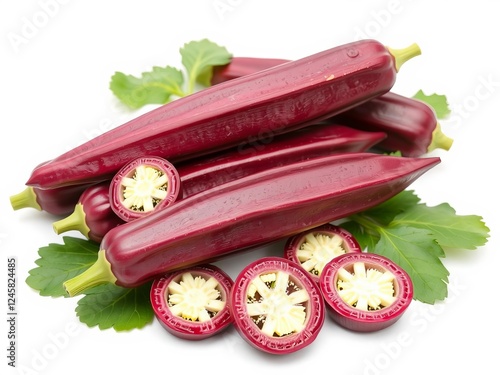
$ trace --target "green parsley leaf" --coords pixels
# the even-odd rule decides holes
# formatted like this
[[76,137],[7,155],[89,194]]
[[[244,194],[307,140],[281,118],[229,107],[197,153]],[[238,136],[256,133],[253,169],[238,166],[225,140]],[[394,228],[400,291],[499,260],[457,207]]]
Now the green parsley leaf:
[[125,288],[111,284],[100,285],[87,291],[85,296],[78,301],[78,305],[75,311],[81,322],[91,327],[97,326],[102,330],[112,328],[116,331],[126,331],[143,327],[148,324],[153,320],[154,315],[149,296],[151,284],[150,282],[135,288]]
[[[153,312],[149,298],[149,291],[151,284],[147,283],[141,287],[128,289],[111,284],[100,285],[84,292],[84,296],[78,301],[76,312],[81,321],[91,327],[97,326],[101,329],[113,328],[117,331],[129,330],[142,327],[151,322],[153,318]],[[99,245],[89,240],[64,236],[62,244],[52,243],[39,249],[40,258],[35,261],[37,267],[29,271],[26,282],[29,286],[38,291],[40,295],[55,297],[68,296],[63,286],[63,282],[78,275],[95,263],[99,249]]]
[[386,201],[364,212],[364,215],[377,218],[377,221],[382,225],[387,225],[398,215],[404,212],[418,204],[420,202],[420,198],[411,190],[405,190]]
[[351,219],[337,224],[342,227],[352,234],[359,244],[362,249],[374,248],[379,240],[380,236],[377,231],[372,231],[358,223],[356,220],[360,218],[360,215],[354,215],[348,219]]
[[489,235],[489,229],[478,215],[457,215],[455,211],[449,204],[445,203],[432,207],[422,203],[417,195],[413,191],[405,190],[392,198],[373,208],[351,216],[339,225],[351,232],[365,250],[388,257],[408,272],[414,284],[414,298],[422,302],[431,303],[446,298],[447,292],[448,272],[441,261],[445,254],[444,248],[451,248],[474,249],[485,244]]
[[52,243],[45,247],[41,247],[38,251],[40,258],[35,261],[37,267],[29,271],[29,275],[26,279],[26,283],[32,288],[38,291],[40,295],[55,297],[68,296],[62,285],[64,281],[76,276],[92,265],[96,261],[97,257],[98,246],[96,243],[82,239],[63,236],[63,244]]
[[169,101],[172,96],[185,96],[182,88],[184,81],[183,73],[179,70],[169,66],[164,67],[153,67],[153,71],[142,73],[141,78],[119,72],[117,72],[111,77],[110,88],[117,98],[130,108],[137,109],[147,104],[163,104]]
[[445,95],[440,95],[435,93],[430,95],[425,94],[421,89],[412,97],[422,101],[426,103],[431,106],[434,110],[438,119],[443,119],[447,117],[451,112],[447,99]]
[[[349,221],[345,222],[341,225],[353,235],[363,249],[373,249],[380,239],[380,235],[378,227],[388,226],[394,219],[398,215],[410,208],[419,203],[420,199],[412,190],[405,190],[386,201],[357,215],[352,215]],[[377,228],[373,229],[368,224],[362,225],[366,217],[372,220],[376,220]]]
[[[206,39],[186,43],[180,50],[183,66],[187,69],[185,73],[181,70],[170,66],[161,67],[157,66],[153,67],[151,71],[145,72],[138,77],[120,72],[115,72],[110,81],[109,88],[118,99],[127,106],[133,109],[137,109],[149,104],[164,104],[172,100],[176,97],[181,97],[194,93],[196,83],[206,86],[210,85],[214,66],[228,64],[232,56],[226,49]],[[185,75],[187,76],[187,88],[185,82]]]
[[414,289],[414,298],[425,303],[433,304],[438,300],[443,300],[447,295],[447,285],[449,273],[440,260],[444,255],[443,251],[433,239],[431,232],[423,229],[397,225],[392,225],[386,228],[381,228],[380,233],[381,235],[380,240],[373,249],[369,249],[369,251],[387,257],[403,268],[409,275],[412,281]]
[[447,203],[443,203],[433,207],[422,204],[416,205],[406,210],[395,218],[393,223],[418,228],[428,229],[433,235],[436,240],[441,246],[446,248],[469,249],[474,249],[485,244],[489,236],[489,229],[485,224],[480,216],[474,215],[457,215],[455,210]]
[[182,62],[188,74],[188,82],[187,93],[189,94],[194,92],[196,83],[200,83],[204,86],[210,86],[210,81],[212,77],[213,67],[216,66],[226,65],[230,62],[232,55],[228,52],[226,48],[220,46],[206,39],[198,41],[194,41],[187,43],[179,50],[182,57]]

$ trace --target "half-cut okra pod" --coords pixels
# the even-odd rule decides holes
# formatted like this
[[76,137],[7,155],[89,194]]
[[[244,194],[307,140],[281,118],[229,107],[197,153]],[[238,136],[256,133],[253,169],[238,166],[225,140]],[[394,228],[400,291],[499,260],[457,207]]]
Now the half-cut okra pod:
[[241,336],[251,345],[257,349],[272,354],[280,355],[292,353],[302,349],[313,343],[318,335],[324,323],[325,317],[325,308],[324,301],[317,283],[297,264],[284,258],[276,257],[265,257],[255,261],[242,270],[236,278],[232,293],[232,309],[235,327]]
[[303,232],[289,238],[286,243],[284,254],[286,258],[297,263],[308,272],[315,281],[319,282],[320,276],[326,264],[335,257],[342,254],[353,252],[361,252],[361,248],[359,244],[352,234],[343,228],[332,224],[326,224]]
[[156,318],[167,331],[178,337],[190,340],[199,340],[207,338],[216,334],[227,328],[233,322],[230,310],[230,292],[234,281],[223,271],[218,267],[208,264],[189,268],[170,273],[153,281],[150,296],[151,302]]
[[320,278],[320,287],[326,302],[327,310],[332,319],[340,325],[354,331],[369,332],[383,329],[395,323],[404,313],[411,303],[413,296],[413,284],[408,274],[399,266],[389,259],[377,254],[360,252],[344,254],[335,258],[326,265]]
[[118,217],[127,222],[137,219],[169,205],[174,202],[178,198],[180,190],[180,177],[174,165],[165,159],[158,157],[140,157],[128,163],[118,171],[111,181],[109,189],[109,197],[112,209]]

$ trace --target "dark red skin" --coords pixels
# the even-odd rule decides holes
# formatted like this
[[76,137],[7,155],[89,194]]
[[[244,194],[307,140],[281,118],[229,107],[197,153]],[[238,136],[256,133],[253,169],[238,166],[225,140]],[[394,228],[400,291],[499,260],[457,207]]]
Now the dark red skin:
[[[230,309],[231,303],[230,293],[234,282],[223,270],[216,266],[207,264],[167,274],[153,281],[150,293],[151,304],[156,317],[162,326],[170,333],[179,338],[190,340],[201,340],[215,335],[228,328],[233,321]],[[184,273],[189,271],[195,276],[201,276],[206,279],[213,277],[220,283],[221,289],[221,297],[226,303],[224,309],[220,311],[208,322],[191,322],[172,314],[169,309],[166,294],[170,282],[179,278]]]
[[[417,157],[426,154],[431,143],[433,132],[436,128],[438,121],[434,110],[425,103],[419,100],[389,92],[381,96],[359,105],[328,120],[334,123],[342,124],[366,131],[386,132],[387,136],[385,140],[377,144],[376,148],[385,152],[391,152],[400,151],[403,156]],[[217,84],[236,78],[240,75],[249,74],[287,62],[289,60],[265,58],[233,57],[229,64],[215,68],[213,72],[212,84]]]
[[33,188],[33,191],[36,197],[36,201],[40,207],[41,210],[57,216],[64,216],[70,214],[74,209],[82,193],[94,183],[89,184],[76,185],[52,189],[43,189]]
[[137,286],[161,274],[203,263],[209,263],[240,250],[254,248],[365,210],[385,201],[403,190],[424,173],[439,163],[441,158],[407,158],[369,153],[348,153],[337,155],[328,155],[271,169],[242,178],[192,196],[145,217],[114,228],[105,235],[99,248],[109,263],[117,285],[128,287]]
[[[371,253],[349,253],[338,256],[326,265],[321,275],[319,284],[326,303],[328,313],[333,320],[340,325],[350,330],[362,332],[374,332],[388,327],[396,322],[404,313],[412,301],[413,295],[413,285],[410,276],[399,266],[389,259],[380,255]],[[387,270],[393,273],[396,278],[396,282],[395,291],[397,300],[391,305],[375,311],[361,311],[349,305],[342,300],[338,294],[336,286],[338,275],[338,270],[343,267],[348,267],[357,261],[361,261],[365,263],[367,268],[374,268],[382,271]]]
[[[273,138],[265,138],[235,149],[223,151],[213,155],[178,164],[176,168],[180,178],[180,191],[177,198],[179,200],[231,181],[271,168],[324,155],[346,152],[358,152],[365,151],[385,138],[385,133],[365,132],[339,125],[315,125],[289,133],[279,135]],[[109,207],[109,213],[105,215],[103,211],[98,211],[102,218],[106,218],[110,221],[108,226],[100,220],[96,220],[97,227],[92,229],[102,237],[104,228],[110,229],[118,224],[131,221],[123,215],[117,215],[117,211],[120,206],[115,193],[114,197],[108,197],[111,203]],[[104,189],[100,189],[100,200],[95,202],[101,204],[105,194]],[[85,204],[89,212],[93,210],[88,206],[93,203],[89,201]],[[87,223],[94,225],[90,218]],[[114,187],[110,186],[109,191],[113,191]],[[116,216],[122,220],[117,220]]]
[[427,104],[419,100],[389,92],[381,96],[343,113],[330,120],[335,123],[341,123],[360,130],[384,132],[388,135],[386,139],[377,144],[376,148],[388,152],[400,151],[403,156],[416,157],[426,154],[432,141],[434,131],[439,123],[434,110]]
[[395,83],[397,74],[394,57],[384,45],[375,40],[364,40],[343,45],[220,84],[168,103],[109,131],[77,147],[34,169],[26,185],[44,188],[51,188],[84,183],[111,178],[122,166],[134,159],[146,155],[163,157],[173,163],[236,146],[252,137],[268,134],[274,135],[297,129],[325,119],[389,91]]
[[[267,353],[277,355],[283,355],[296,352],[312,344],[318,335],[325,321],[325,304],[320,290],[316,282],[310,278],[308,273],[295,263],[284,258],[274,257],[264,257],[253,262],[242,270],[235,280],[231,296],[232,303],[231,308],[235,327],[239,334],[253,347]],[[246,294],[250,282],[259,276],[267,272],[275,272],[282,271],[288,274],[301,288],[308,291],[309,301],[306,312],[308,321],[302,331],[279,337],[270,337],[262,332],[247,313],[246,305],[247,301]]]
[[[304,237],[310,233],[322,233],[328,235],[340,235],[343,239],[343,248],[348,252],[361,252],[362,250],[359,243],[353,235],[345,229],[339,226],[328,223],[327,224],[305,231],[288,238],[284,248],[284,257],[300,265],[301,263],[297,255],[297,252],[304,241]],[[320,276],[308,272],[314,281],[319,282]]]
[[182,199],[220,185],[267,169],[289,164],[294,162],[330,154],[336,154],[346,152],[359,152],[368,150],[386,137],[385,133],[361,131],[340,125],[330,124],[326,125],[314,125],[274,137],[261,138],[232,150],[223,151],[207,157],[202,157],[177,164],[176,167],[181,177]]
[[[11,197],[11,202],[15,210],[29,207],[58,216],[65,216],[70,214],[74,209],[75,205],[86,188],[92,185],[93,183],[77,185],[51,189],[41,189],[34,187],[27,187],[26,190]],[[31,194],[27,194],[29,189],[34,196],[34,202]],[[46,163],[42,163],[38,166],[40,166]]]
[[168,195],[154,207],[154,210],[159,210],[171,204],[177,200],[179,196],[181,188],[181,183],[179,174],[175,166],[165,159],[157,157],[144,156],[133,160],[121,168],[113,177],[109,186],[109,199],[111,204],[111,208],[120,219],[127,222],[149,215],[152,211],[147,212],[143,211],[135,211],[128,208],[123,205],[122,194],[122,189],[121,184],[124,177],[133,177],[134,172],[140,165],[148,165],[154,167],[168,177]]
[[288,62],[290,60],[281,59],[265,58],[243,57],[232,57],[232,61],[228,64],[214,67],[210,85],[215,85],[226,81],[244,76],[260,71]]
[[113,228],[124,223],[112,210],[110,206],[109,195],[109,182],[103,182],[87,188],[80,198],[78,204],[82,205],[85,216],[85,222],[90,231],[86,235],[87,238],[95,242],[100,243],[105,234],[109,232]]

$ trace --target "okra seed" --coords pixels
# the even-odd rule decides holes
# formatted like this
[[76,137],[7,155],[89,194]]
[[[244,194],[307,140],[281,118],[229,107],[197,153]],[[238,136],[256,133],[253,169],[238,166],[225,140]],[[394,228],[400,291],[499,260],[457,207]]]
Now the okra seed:
[[373,268],[366,269],[365,262],[357,262],[353,264],[352,271],[349,271],[344,268],[339,268],[337,284],[338,293],[344,302],[359,310],[368,311],[378,310],[389,306],[396,300],[395,296],[394,285],[395,276],[389,271],[381,270]]

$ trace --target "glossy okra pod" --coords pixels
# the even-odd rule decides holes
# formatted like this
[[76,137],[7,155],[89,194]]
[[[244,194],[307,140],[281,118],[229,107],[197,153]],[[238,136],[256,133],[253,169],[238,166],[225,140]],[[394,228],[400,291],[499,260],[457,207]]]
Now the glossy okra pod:
[[240,178],[272,168],[296,162],[330,154],[338,154],[348,152],[359,152],[366,151],[386,138],[385,132],[367,132],[336,124],[318,124],[274,137],[260,137],[236,148],[219,152],[206,157],[202,157],[179,163],[176,167],[181,177],[181,195],[182,199]]
[[88,187],[82,194],[70,215],[53,223],[54,231],[59,234],[74,230],[79,232],[89,239],[95,242],[100,243],[104,235],[111,229],[125,222],[121,219],[112,211],[109,198],[109,182],[103,182]]
[[[363,103],[328,120],[334,123],[341,123],[361,130],[383,132],[387,133],[387,138],[376,146],[377,149],[386,152],[394,152],[399,151],[404,156],[421,156],[436,149],[450,150],[453,140],[444,134],[434,111],[430,106],[419,100],[390,92],[367,102]],[[233,79],[245,74],[251,74],[286,62],[288,60],[267,58],[233,57],[229,64],[214,68],[213,73],[212,84],[216,84]]]
[[118,226],[107,233],[101,242],[98,260],[85,272],[68,281],[64,285],[69,295],[75,295],[90,287],[109,282],[126,287],[134,287],[167,272],[214,261],[237,251],[254,248],[348,216],[375,206],[402,191],[425,172],[439,163],[440,158],[408,158],[368,153],[347,153],[338,155],[329,155],[271,169],[242,178],[192,196],[143,218]]
[[[359,152],[367,150],[385,138],[385,133],[371,132],[366,132],[340,125],[330,124],[326,125],[315,125],[273,137],[258,138],[243,146],[224,151],[178,164],[175,168],[180,178],[178,200],[179,200],[243,177],[272,168],[325,155],[347,152]],[[113,189],[108,182],[106,188],[101,185],[90,190],[94,191],[99,190],[99,195],[91,194],[92,199],[86,198],[76,206],[75,211],[68,217],[53,224],[58,234],[71,230],[78,230],[88,238],[89,233],[93,233],[92,239],[99,242],[107,230],[128,221],[126,216],[120,216],[112,203],[118,199],[113,197]],[[92,205],[99,205],[94,209]]]
[[35,168],[26,185],[44,188],[50,188],[85,183],[110,178],[125,164],[139,157],[148,156],[162,157],[173,163],[235,146],[248,139],[263,133],[275,135],[300,128],[332,116],[388,92],[395,83],[397,72],[404,62],[420,53],[419,47],[415,44],[401,50],[393,50],[374,40],[363,40],[335,47],[297,60],[216,85],[166,104],[109,131]]
[[450,150],[453,140],[444,134],[434,111],[429,105],[422,101],[390,92],[332,118],[331,122],[340,123],[362,130],[384,132],[389,136],[378,144],[375,147],[389,153],[399,151],[404,156],[417,157],[437,149]]

